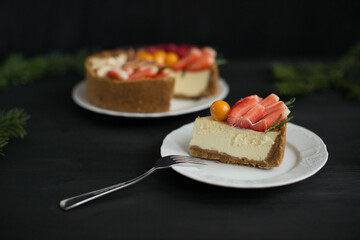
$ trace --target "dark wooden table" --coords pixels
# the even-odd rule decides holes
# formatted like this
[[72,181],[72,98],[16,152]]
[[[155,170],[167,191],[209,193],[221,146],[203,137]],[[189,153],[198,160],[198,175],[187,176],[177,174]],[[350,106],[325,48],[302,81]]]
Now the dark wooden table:
[[[0,239],[7,239],[360,239],[360,233],[360,104],[346,99],[338,92],[322,92],[298,98],[293,111],[294,118],[293,122],[311,130],[321,137],[327,146],[329,153],[328,163],[315,175],[299,183],[276,188],[251,190],[232,189],[211,186],[188,179],[170,169],[159,171],[150,177],[135,185],[97,200],[68,212],[62,211],[58,206],[59,200],[85,192],[124,181],[139,175],[149,169],[160,155],[160,147],[163,139],[172,130],[193,121],[195,117],[209,115],[209,110],[174,117],[151,119],[121,118],[97,114],[78,107],[71,99],[71,90],[80,78],[70,75],[40,81],[28,86],[8,88],[0,93],[0,108],[5,110],[15,107],[23,108],[32,116],[27,125],[28,134],[25,139],[12,141],[5,149],[6,156],[0,162],[0,205],[2,209],[0,215]],[[263,96],[273,92],[273,84],[268,66],[270,61],[232,61],[221,68],[221,74],[230,85],[230,93],[226,99],[231,105],[241,97],[256,93]]]

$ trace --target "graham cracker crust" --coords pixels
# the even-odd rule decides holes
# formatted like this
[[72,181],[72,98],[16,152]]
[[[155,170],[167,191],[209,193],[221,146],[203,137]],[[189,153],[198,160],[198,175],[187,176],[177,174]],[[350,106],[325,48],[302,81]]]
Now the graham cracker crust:
[[253,159],[248,159],[244,157],[242,158],[231,156],[225,153],[219,152],[215,150],[211,150],[203,149],[197,146],[193,145],[189,145],[189,151],[191,155],[197,157],[205,159],[214,160],[221,161],[219,162],[226,163],[236,165],[241,165],[250,166],[254,167],[267,169],[280,166],[283,160],[285,148],[286,138],[286,124],[279,128],[280,134],[276,137],[275,142],[271,148],[266,158],[262,161],[257,161]]

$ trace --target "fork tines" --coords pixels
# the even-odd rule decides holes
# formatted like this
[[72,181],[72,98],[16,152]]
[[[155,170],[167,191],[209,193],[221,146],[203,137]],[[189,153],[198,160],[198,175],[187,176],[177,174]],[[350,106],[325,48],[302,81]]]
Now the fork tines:
[[191,163],[195,164],[206,165],[201,159],[190,156],[176,155],[172,155],[171,158],[177,163]]

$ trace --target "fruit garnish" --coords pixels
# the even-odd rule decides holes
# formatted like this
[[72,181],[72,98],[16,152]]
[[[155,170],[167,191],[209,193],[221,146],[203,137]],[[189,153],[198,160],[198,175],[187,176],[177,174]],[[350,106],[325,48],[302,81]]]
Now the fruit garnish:
[[136,56],[136,58],[143,60],[153,61],[153,57],[150,53],[141,51],[142,52],[138,52]]
[[285,104],[281,101],[277,102],[273,104],[266,107],[265,106],[264,116],[278,109],[287,108]]
[[166,53],[164,50],[157,50],[153,55],[152,57],[153,61],[157,62],[160,65],[164,65],[165,63],[165,59],[167,54]]
[[214,58],[207,56],[201,56],[200,58],[193,62],[189,64],[186,68],[186,70],[193,71],[197,71],[206,69],[210,67],[214,62]]
[[133,74],[129,76],[129,80],[135,80],[146,77],[153,77],[157,74],[158,70],[157,67],[138,67]]
[[271,94],[263,100],[256,95],[252,95],[242,99],[235,103],[235,104],[229,113],[227,121],[229,125],[239,128],[248,129],[252,129],[256,131],[265,132],[271,131],[283,125],[282,122],[287,122],[292,118],[286,118],[290,113],[287,104],[290,105],[296,100],[294,99],[288,101],[286,105],[284,102],[280,101],[278,96],[274,94]]
[[165,64],[170,67],[174,66],[179,60],[179,56],[175,53],[173,52],[171,52],[167,54],[165,58]]
[[151,54],[153,54],[158,50],[156,46],[149,46],[147,49],[147,51]]
[[109,70],[107,73],[107,77],[114,79],[120,79],[120,78],[117,72],[113,69],[114,70]]
[[178,46],[177,45],[173,43],[170,43],[165,46],[165,50],[168,52],[176,52],[178,50]]
[[255,99],[257,103],[258,102],[259,102],[263,99],[261,98],[257,95],[250,95],[250,96],[243,98],[236,102],[234,105],[235,106],[244,101],[246,101],[250,99]]
[[187,54],[186,56],[185,56],[181,59],[175,64],[174,64],[172,68],[175,70],[179,70],[184,69],[192,62],[196,61],[198,59],[202,56],[200,49],[196,48],[192,48]]
[[107,77],[114,79],[118,79],[127,80],[129,78],[129,74],[125,71],[119,68],[115,68],[113,69],[108,71],[107,73]]
[[213,58],[215,61],[216,56],[216,52],[213,48],[209,47],[203,47],[201,50],[203,55],[206,56]]
[[211,114],[212,118],[218,121],[221,121],[226,120],[230,111],[230,107],[228,103],[224,101],[219,100],[214,102],[213,102],[210,109]]
[[265,106],[265,107],[273,104],[279,101],[279,97],[278,96],[274,94],[271,94],[259,103],[264,106]]

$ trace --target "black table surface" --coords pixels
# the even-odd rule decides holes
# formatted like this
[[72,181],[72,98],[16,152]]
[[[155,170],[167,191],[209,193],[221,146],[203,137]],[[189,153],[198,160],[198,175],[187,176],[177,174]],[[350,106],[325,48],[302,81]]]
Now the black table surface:
[[[165,136],[173,130],[193,121],[195,117],[209,115],[208,109],[199,112],[173,117],[148,119],[114,117],[95,113],[82,109],[72,101],[71,92],[75,84],[80,81],[79,77],[70,75],[42,80],[26,86],[8,88],[0,93],[0,109],[6,110],[15,107],[24,108],[31,116],[27,126],[28,134],[24,139],[14,139],[4,148],[6,156],[0,160],[0,188],[1,192],[0,239],[360,239],[360,203],[360,102],[346,100],[341,93],[331,91],[315,93],[298,98],[293,109],[294,123],[311,130],[321,137],[327,146],[329,157],[327,164],[315,175],[301,182],[285,186],[266,189],[236,189],[217,187],[194,181],[181,175],[170,169],[162,170],[134,185],[67,212],[60,209],[58,204],[61,199],[121,182],[135,177],[150,169],[160,154],[160,147]],[[220,68],[221,74],[230,86],[230,93],[226,99],[231,105],[240,98],[254,93],[265,96],[274,90],[269,67],[270,61],[248,60],[233,60]]]

